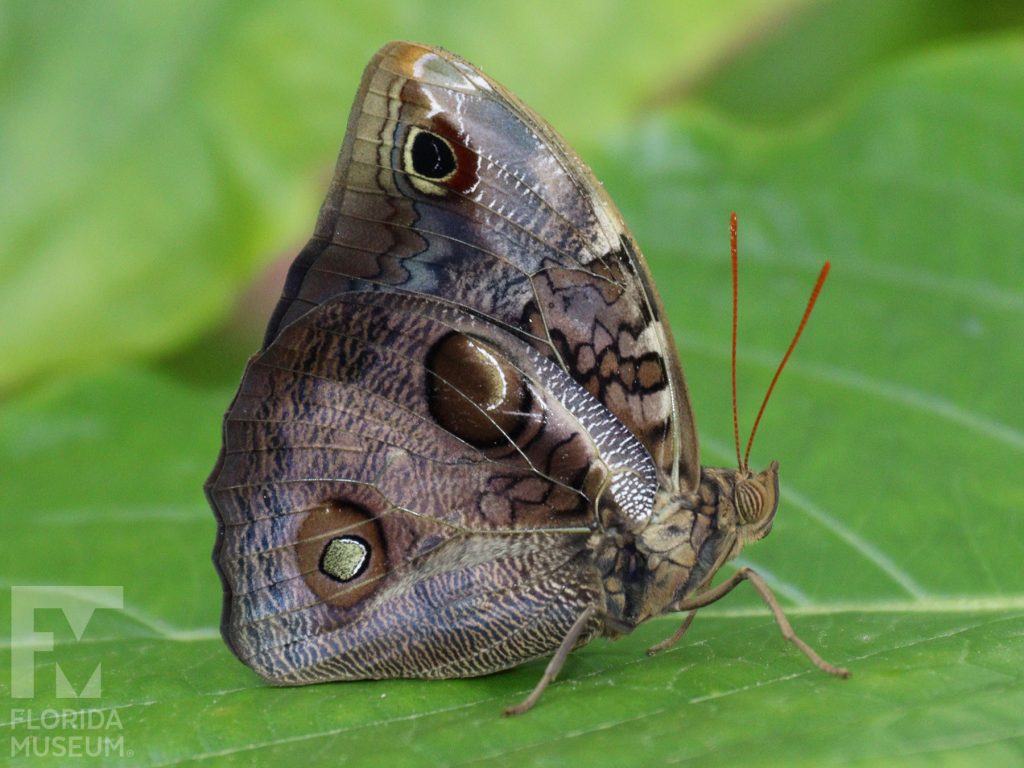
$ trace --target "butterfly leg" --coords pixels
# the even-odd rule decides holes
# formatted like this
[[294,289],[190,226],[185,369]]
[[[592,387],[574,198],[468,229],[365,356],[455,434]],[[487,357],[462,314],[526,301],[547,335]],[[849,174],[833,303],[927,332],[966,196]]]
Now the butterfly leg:
[[[743,581],[749,581],[769,607],[780,629],[782,636],[794,645],[817,667],[823,671],[841,678],[848,678],[850,673],[847,669],[835,666],[826,661],[804,641],[797,636],[774,594],[762,577],[750,568],[745,567],[739,569],[732,577],[715,588],[677,603],[675,609],[681,611],[688,610],[692,612],[719,600]],[[684,622],[680,635],[688,625]]]
[[671,637],[652,646],[647,651],[648,655],[653,656],[672,647],[680,641],[687,631],[692,623],[697,613],[697,609],[693,609],[687,615],[682,624]]
[[541,678],[531,693],[520,704],[504,709],[504,715],[508,716],[523,714],[534,706],[547,686],[555,680],[569,654],[575,646],[577,641],[597,610],[592,604],[578,617],[567,633],[555,654],[551,659]]

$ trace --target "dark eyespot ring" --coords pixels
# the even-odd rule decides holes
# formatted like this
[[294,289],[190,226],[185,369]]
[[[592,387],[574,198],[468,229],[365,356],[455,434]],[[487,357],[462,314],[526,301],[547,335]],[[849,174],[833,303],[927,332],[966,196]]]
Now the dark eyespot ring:
[[403,155],[404,169],[413,185],[421,192],[434,195],[444,195],[447,190],[437,182],[446,182],[454,177],[458,169],[458,163],[454,149],[448,140],[438,134],[413,126],[409,131],[405,144]]
[[440,136],[420,130],[416,132],[413,138],[411,153],[413,170],[417,173],[431,179],[444,179],[454,172],[456,165],[455,155],[450,145]]

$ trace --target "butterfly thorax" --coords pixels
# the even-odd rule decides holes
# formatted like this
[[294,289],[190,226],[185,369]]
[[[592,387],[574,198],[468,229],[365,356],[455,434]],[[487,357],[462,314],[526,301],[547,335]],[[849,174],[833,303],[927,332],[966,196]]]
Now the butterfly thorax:
[[744,545],[763,538],[771,529],[778,502],[778,464],[774,462],[764,471],[756,475],[745,469],[702,468],[700,486],[694,491],[672,492],[665,489],[658,490],[652,515],[647,525],[635,534],[612,530],[607,531],[596,551],[596,560],[605,591],[606,635],[626,634],[648,618],[679,610],[678,606],[685,598],[706,588],[720,567],[738,555]]

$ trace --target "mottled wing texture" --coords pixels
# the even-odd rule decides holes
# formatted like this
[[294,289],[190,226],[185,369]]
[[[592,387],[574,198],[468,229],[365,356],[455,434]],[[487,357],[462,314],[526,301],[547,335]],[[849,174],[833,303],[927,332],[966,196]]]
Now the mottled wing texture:
[[334,178],[311,240],[292,266],[282,298],[267,331],[265,347],[290,323],[339,293],[379,287],[445,297],[521,334],[605,405],[647,447],[668,488],[697,488],[699,468],[693,419],[677,354],[646,265],[612,202],[581,161],[548,124],[497,83],[466,62],[445,51],[407,43],[386,45],[368,65],[353,109]]
[[[221,632],[237,655],[269,680],[284,684],[355,678],[472,676],[496,671],[554,651],[583,610],[601,599],[600,578],[587,545],[601,514],[638,527],[647,519],[657,485],[657,471],[644,447],[606,408],[545,355],[483,314],[446,301],[388,289],[340,293],[284,326],[247,367],[241,387],[225,419],[223,451],[206,488],[220,525],[215,557],[226,590]],[[597,618],[581,637],[583,643],[601,630]]]

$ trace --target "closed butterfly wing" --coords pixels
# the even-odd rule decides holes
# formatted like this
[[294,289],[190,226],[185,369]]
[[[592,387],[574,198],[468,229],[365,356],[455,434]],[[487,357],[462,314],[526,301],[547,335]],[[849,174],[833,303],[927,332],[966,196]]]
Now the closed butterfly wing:
[[[363,76],[333,181],[312,238],[293,265],[259,353],[250,362],[224,423],[224,445],[205,490],[219,522],[215,558],[224,586],[223,635],[236,654],[266,678],[284,684],[381,677],[441,678],[487,674],[550,653],[552,661],[531,695],[508,713],[529,709],[573,649],[599,633],[614,637],[659,614],[700,609],[749,578],[765,597],[787,635],[820,669],[845,677],[795,636],[760,576],[745,567],[714,589],[708,586],[721,565],[770,531],[778,505],[777,463],[757,475],[748,469],[700,468],[690,406],[676,353],[646,267],[617,211],[588,170],[548,125],[498,84],[447,51],[394,42],[378,52]],[[801,330],[828,268],[812,294]]]
[[[392,291],[343,292],[286,326],[249,364],[224,426],[224,450],[206,489],[220,523],[215,558],[226,589],[222,632],[236,654],[268,679],[284,684],[356,678],[468,676],[493,672],[554,651],[582,611],[601,600],[600,576],[587,549],[588,539],[610,515],[618,525],[641,524],[649,513],[657,485],[656,470],[646,450],[615,417],[561,369],[526,342],[479,314],[445,301]],[[580,638],[585,642],[602,628],[596,617]]]
[[550,126],[515,97],[471,65],[446,51],[405,43],[386,45],[367,67],[351,116],[334,179],[311,239],[294,264],[264,341],[267,347],[286,326],[331,297],[350,290],[395,289],[442,297],[520,333],[604,404],[645,445],[670,488],[697,488],[699,477],[697,442],[689,403],[675,349],[646,266],[613,203],[580,160]]

